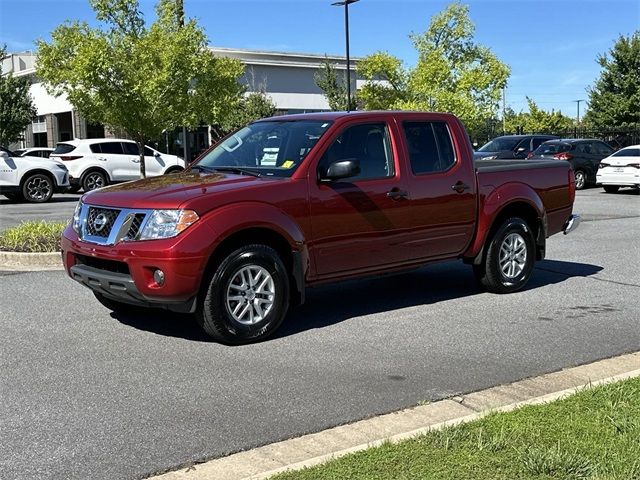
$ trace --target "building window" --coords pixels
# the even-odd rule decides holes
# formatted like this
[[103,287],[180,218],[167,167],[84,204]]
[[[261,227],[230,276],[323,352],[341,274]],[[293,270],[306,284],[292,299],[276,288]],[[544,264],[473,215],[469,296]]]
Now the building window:
[[46,133],[46,120],[45,116],[38,116],[33,119],[32,124],[33,132],[34,134],[41,133]]

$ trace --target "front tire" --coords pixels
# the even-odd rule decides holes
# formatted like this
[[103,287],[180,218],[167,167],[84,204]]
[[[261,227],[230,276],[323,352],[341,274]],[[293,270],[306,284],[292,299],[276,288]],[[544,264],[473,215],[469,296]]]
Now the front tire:
[[276,251],[266,245],[248,245],[234,251],[224,258],[210,278],[202,299],[196,311],[196,320],[206,333],[218,342],[233,345],[245,344],[263,340],[270,336],[283,322],[289,307],[289,277],[282,261]]
[[519,290],[525,286],[532,274],[535,258],[535,244],[533,235],[527,223],[520,218],[514,217],[506,220],[497,230],[491,239],[487,249],[486,257],[482,265],[474,267],[474,271],[480,283],[489,291],[495,293],[510,293]]
[[574,176],[575,174],[575,186],[576,190],[581,190],[585,188],[587,184],[586,173],[582,170],[576,170]]
[[22,195],[27,202],[34,203],[41,203],[48,202],[52,197],[54,189],[54,184],[51,178],[44,174],[35,174],[28,177],[24,182],[22,188]]
[[607,185],[603,186],[603,188],[606,193],[617,193],[619,189],[619,186],[610,185]]

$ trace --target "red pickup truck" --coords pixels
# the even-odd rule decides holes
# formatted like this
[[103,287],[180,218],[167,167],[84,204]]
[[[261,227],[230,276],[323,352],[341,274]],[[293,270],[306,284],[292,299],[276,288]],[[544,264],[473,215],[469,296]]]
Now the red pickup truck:
[[518,290],[528,282],[535,261],[544,258],[546,237],[562,231],[566,234],[579,224],[579,216],[571,214],[575,195],[574,175],[567,161],[475,160],[463,124],[453,115],[415,112],[357,112],[290,115],[259,120],[221,140],[183,173],[130,182],[97,190],[83,196],[62,239],[63,260],[69,276],[91,289],[101,303],[116,312],[143,306],[194,314],[202,328],[216,340],[233,345],[265,339],[280,326],[290,306],[304,302],[306,287],[320,283],[411,268],[436,261],[461,258],[472,267],[482,285],[491,292],[506,293]]

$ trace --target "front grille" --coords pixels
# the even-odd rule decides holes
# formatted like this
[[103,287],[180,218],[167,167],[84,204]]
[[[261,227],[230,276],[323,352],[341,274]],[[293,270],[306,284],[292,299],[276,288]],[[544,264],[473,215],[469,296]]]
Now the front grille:
[[108,238],[115,221],[119,214],[120,210],[109,209],[96,207],[89,207],[86,224],[86,230],[88,235],[100,237],[104,238]]
[[135,215],[133,220],[125,238],[128,239],[135,239],[139,232],[142,224],[146,215],[143,213],[139,213]]
[[75,255],[76,259],[76,264],[80,264],[106,271],[126,274],[130,274],[128,264],[122,262],[81,255]]

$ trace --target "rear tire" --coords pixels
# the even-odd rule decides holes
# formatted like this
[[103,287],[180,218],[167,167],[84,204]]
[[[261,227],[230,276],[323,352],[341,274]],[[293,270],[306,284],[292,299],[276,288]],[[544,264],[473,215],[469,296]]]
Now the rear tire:
[[606,193],[617,193],[619,189],[619,186],[609,185],[607,185],[602,187]]
[[44,174],[39,173],[30,176],[25,179],[22,185],[22,195],[27,202],[34,203],[41,203],[48,202],[52,197],[54,189],[54,182],[50,177]]
[[489,291],[495,293],[510,293],[519,290],[525,286],[532,274],[535,258],[535,244],[533,234],[527,223],[518,217],[512,217],[502,223],[490,240],[486,252],[486,257],[483,263],[474,267],[474,272],[479,282]]
[[82,187],[85,192],[88,192],[100,188],[107,186],[107,179],[104,173],[96,170],[92,170],[85,174],[82,179]]
[[582,170],[576,170],[574,174],[575,176],[575,186],[576,190],[581,190],[585,188],[587,184],[587,180],[586,173]]
[[199,303],[196,313],[196,320],[206,333],[217,341],[231,345],[246,344],[263,340],[275,332],[285,318],[289,305],[289,277],[282,261],[276,251],[266,245],[248,245],[231,252],[217,267],[208,281],[203,299]]
[[184,171],[184,169],[180,167],[171,167],[165,172],[165,176],[167,174],[175,174]]

